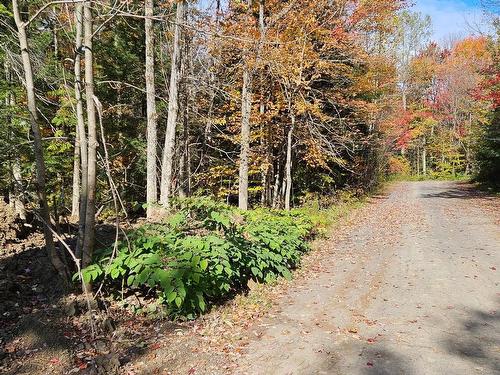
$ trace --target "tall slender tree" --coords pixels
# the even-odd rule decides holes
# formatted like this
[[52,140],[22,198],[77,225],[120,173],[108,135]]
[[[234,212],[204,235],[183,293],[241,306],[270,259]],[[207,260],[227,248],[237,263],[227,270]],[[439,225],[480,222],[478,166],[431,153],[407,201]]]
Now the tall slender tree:
[[87,134],[85,126],[84,110],[82,94],[82,56],[84,52],[82,43],[83,39],[83,3],[79,3],[75,5],[75,47],[74,70],[74,91],[76,103],[77,131],[77,142],[76,143],[80,149],[79,158],[80,163],[79,170],[74,169],[74,173],[79,173],[81,177],[79,183],[79,230],[76,253],[77,257],[81,258],[83,247],[83,243],[85,232],[85,221],[87,205],[88,179],[88,147]]
[[[252,92],[252,72],[249,63],[249,51],[246,47],[243,52],[243,79],[241,99],[241,132],[239,166],[239,208],[243,210],[248,210],[248,179],[250,144],[250,120],[251,114],[253,93]],[[252,0],[247,0],[248,12],[251,15]]]
[[36,173],[37,191],[40,208],[40,216],[43,222],[45,244],[50,260],[60,276],[66,281],[67,277],[66,268],[60,257],[56,250],[53,238],[49,208],[46,193],[46,173],[42,140],[39,124],[38,112],[36,100],[32,66],[30,56],[26,28],[27,24],[23,21],[21,17],[17,0],[12,0],[14,18],[18,33],[18,38],[21,51],[21,55],[28,106],[33,142],[36,165]]
[[182,24],[184,19],[184,12],[187,5],[186,0],[181,0],[176,3],[177,8],[175,21],[174,32],[173,50],[171,67],[169,91],[168,116],[164,147],[162,161],[160,199],[161,204],[165,207],[169,207],[169,202],[172,192],[172,185],[173,163],[178,112],[178,105],[180,74],[180,64],[181,42],[182,42],[181,33]]
[[154,59],[155,41],[153,24],[154,4],[154,0],[145,0],[144,6],[145,10],[145,46],[146,50],[145,59],[145,71],[147,111],[147,177],[146,186],[147,218],[150,219],[154,216],[155,208],[158,199],[157,184],[157,116],[155,96],[156,96],[155,83]]
[[84,12],[83,16],[84,32],[85,64],[85,91],[87,111],[88,133],[88,154],[87,183],[87,197],[85,218],[80,218],[85,220],[85,232],[83,246],[82,263],[82,267],[85,267],[91,263],[95,239],[96,187],[97,144],[97,136],[96,113],[94,99],[93,37],[93,16],[92,12],[91,1],[84,2]]

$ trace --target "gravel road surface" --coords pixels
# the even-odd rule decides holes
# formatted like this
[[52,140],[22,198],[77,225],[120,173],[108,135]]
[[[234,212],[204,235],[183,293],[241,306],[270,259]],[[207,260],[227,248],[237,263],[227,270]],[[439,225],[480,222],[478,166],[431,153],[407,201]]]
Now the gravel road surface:
[[277,312],[260,323],[260,333],[250,343],[246,354],[241,359],[236,373],[243,374],[500,374],[500,240],[498,199],[480,194],[464,183],[448,182],[406,182],[393,185],[388,194],[377,197],[355,217],[355,222],[324,243],[328,248],[329,257],[323,257],[322,271],[314,278],[298,285],[278,302]]

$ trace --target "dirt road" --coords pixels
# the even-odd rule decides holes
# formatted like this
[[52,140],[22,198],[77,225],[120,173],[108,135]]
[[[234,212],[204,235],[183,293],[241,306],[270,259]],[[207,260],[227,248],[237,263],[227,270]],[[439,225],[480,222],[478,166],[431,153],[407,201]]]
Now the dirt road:
[[277,313],[260,323],[259,338],[252,340],[245,355],[240,358],[236,374],[500,374],[500,234],[498,218],[498,199],[479,196],[465,184],[445,182],[410,182],[395,185],[387,196],[381,196],[361,211],[353,224],[337,234],[335,238],[326,242],[328,256],[323,258],[322,270],[317,277],[299,285],[278,302]]

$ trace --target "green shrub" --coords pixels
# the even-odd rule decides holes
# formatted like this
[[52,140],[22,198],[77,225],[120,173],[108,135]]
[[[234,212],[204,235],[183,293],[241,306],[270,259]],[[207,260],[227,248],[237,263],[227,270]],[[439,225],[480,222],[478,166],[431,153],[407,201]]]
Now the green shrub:
[[205,311],[208,304],[215,303],[245,288],[250,279],[260,282],[269,282],[279,277],[291,278],[290,270],[299,264],[301,256],[308,248],[307,239],[312,229],[312,223],[305,215],[295,212],[274,211],[262,209],[245,212],[206,198],[190,198],[176,203],[174,207],[175,212],[165,224],[145,225],[128,233],[127,239],[119,243],[117,253],[112,258],[112,249],[107,249],[98,255],[95,263],[84,270],[83,274],[86,281],[105,280],[111,288],[118,288],[124,285],[132,289],[142,290],[153,289],[161,302],[165,304],[171,314],[192,317],[196,314]]

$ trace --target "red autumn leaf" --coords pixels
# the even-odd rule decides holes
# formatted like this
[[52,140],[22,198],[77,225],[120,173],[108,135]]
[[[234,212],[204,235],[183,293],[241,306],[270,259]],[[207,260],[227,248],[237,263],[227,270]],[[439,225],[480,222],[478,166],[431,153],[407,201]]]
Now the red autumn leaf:
[[156,350],[160,348],[162,346],[158,343],[153,343],[155,344],[150,345],[150,349],[152,350]]

